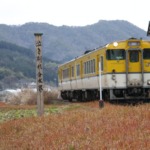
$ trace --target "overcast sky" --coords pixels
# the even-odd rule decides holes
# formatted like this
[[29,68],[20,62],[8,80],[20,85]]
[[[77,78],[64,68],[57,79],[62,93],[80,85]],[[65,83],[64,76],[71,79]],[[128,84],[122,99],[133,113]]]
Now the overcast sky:
[[128,21],[141,28],[147,31],[148,25],[149,20],[150,22],[150,0],[0,0],[0,24],[17,25],[21,25],[28,22],[43,22],[58,26],[64,25],[73,26],[82,26],[92,24],[97,22],[100,20],[124,20]]

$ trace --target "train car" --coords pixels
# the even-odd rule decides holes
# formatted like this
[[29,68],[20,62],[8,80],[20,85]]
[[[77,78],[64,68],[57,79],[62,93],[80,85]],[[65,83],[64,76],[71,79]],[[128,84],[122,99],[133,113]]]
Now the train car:
[[[77,99],[79,101],[85,101],[99,99],[100,95],[100,84],[99,79],[100,81],[99,75],[101,75],[101,82],[102,96],[104,100],[114,100],[129,99],[127,100],[136,99],[150,99],[150,41],[143,40],[141,39],[131,38],[126,40],[122,41],[113,42],[106,45],[98,48],[92,51],[88,51],[83,55],[63,64],[58,67],[58,74],[59,88],[61,92],[61,97],[70,101],[73,99]],[[100,61],[101,66],[98,65]]]

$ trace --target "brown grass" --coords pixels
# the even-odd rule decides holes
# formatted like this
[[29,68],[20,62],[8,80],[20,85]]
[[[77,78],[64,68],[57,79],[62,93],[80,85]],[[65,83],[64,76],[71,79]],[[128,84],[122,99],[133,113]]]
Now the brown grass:
[[70,104],[74,106],[79,105],[82,107],[77,107],[73,109],[55,114],[51,114],[47,116],[41,117],[24,118],[19,120],[10,121],[0,124],[0,140],[1,150],[11,149],[24,150],[35,150],[39,149],[48,150],[149,150],[150,146],[150,105],[146,104],[135,106],[130,106],[112,105],[106,103],[103,109],[98,109],[98,102],[88,102],[90,103]]

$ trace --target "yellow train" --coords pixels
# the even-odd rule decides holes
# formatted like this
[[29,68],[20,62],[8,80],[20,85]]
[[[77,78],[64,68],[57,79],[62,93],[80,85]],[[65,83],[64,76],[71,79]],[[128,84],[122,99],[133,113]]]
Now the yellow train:
[[[58,74],[59,88],[61,92],[61,97],[70,101],[73,99],[77,99],[79,101],[83,101],[99,99],[100,95],[100,89],[102,89],[102,96],[104,100],[110,100],[133,99],[150,99],[150,41],[143,40],[141,39],[132,38],[122,41],[113,42],[106,45],[98,48],[94,50],[85,52],[85,54],[70,61],[63,64],[58,67]],[[101,78],[98,76],[101,75]]]

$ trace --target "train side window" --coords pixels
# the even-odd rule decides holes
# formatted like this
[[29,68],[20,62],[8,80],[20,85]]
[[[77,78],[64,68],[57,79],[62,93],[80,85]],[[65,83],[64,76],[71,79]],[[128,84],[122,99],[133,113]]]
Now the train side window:
[[95,72],[94,71],[94,65],[93,67],[94,64],[92,59],[91,61],[91,73]]
[[84,62],[84,74],[87,74],[89,69],[88,66],[88,62]]
[[84,68],[83,66],[84,70],[84,74],[96,73],[95,72],[95,59],[91,59],[93,60],[90,60],[86,62],[84,62]]
[[87,62],[85,62],[85,74],[87,74]]
[[94,61],[94,73],[96,69],[95,68],[96,63],[95,62],[95,58]]
[[80,64],[76,65],[76,75],[79,76],[80,74],[80,65],[78,65]]
[[89,74],[91,71],[91,61],[89,61]]
[[150,49],[144,49],[143,52],[143,59],[150,59]]
[[85,75],[85,70],[86,68],[85,61],[83,65],[84,73]]
[[74,77],[74,67],[72,65],[71,72],[72,77]]
[[62,72],[62,76],[64,80],[65,79],[69,78],[69,68],[66,69],[65,68]]
[[89,72],[89,60],[87,63],[87,75]]
[[93,59],[92,62],[92,73],[95,73],[95,59]]
[[90,68],[89,73],[92,73],[92,60],[90,60]]

